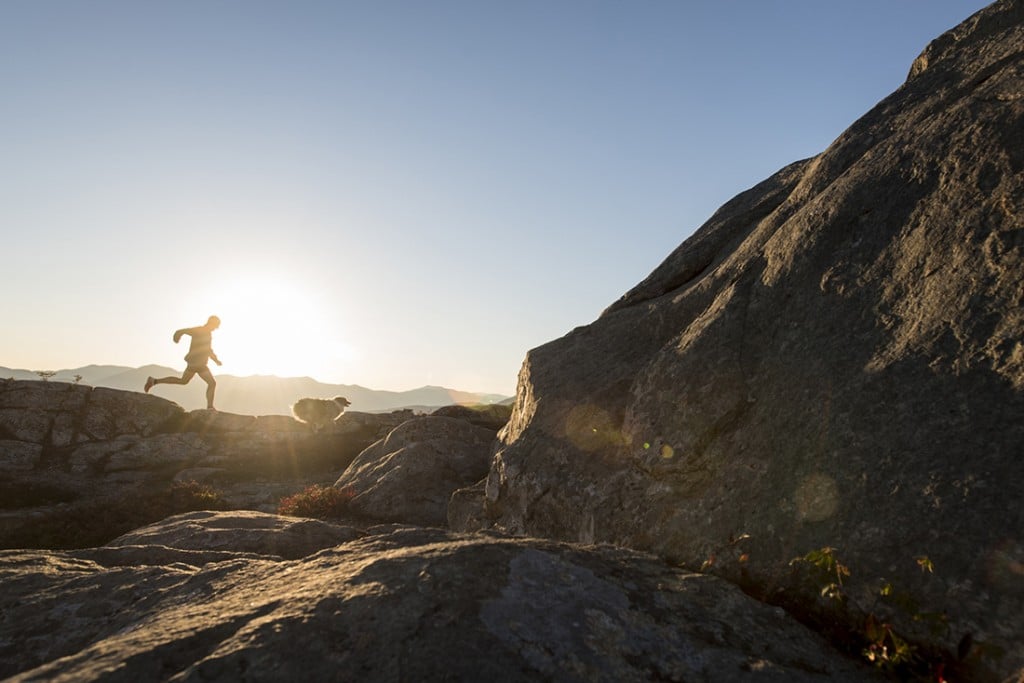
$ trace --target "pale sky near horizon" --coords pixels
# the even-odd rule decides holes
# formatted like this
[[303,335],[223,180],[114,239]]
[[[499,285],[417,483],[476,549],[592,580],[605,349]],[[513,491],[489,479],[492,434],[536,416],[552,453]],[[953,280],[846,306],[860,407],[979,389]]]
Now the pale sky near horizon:
[[707,0],[471,0],[333,2],[0,0],[0,218],[3,224],[0,367],[55,370],[93,364],[182,366],[187,343],[172,344],[174,329],[202,324],[211,313],[224,319],[213,341],[225,375],[278,374],[393,391],[438,384],[461,390],[512,394],[525,352],[592,320],[653,269],[723,203],[790,162],[819,153],[859,117],[900,85],[926,43],[988,4],[971,0]]

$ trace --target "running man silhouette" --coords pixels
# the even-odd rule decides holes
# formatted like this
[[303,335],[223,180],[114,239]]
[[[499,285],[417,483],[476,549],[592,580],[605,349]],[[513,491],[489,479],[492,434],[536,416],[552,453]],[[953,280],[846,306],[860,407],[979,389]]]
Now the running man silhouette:
[[168,384],[185,385],[189,383],[194,376],[198,374],[207,384],[206,398],[209,410],[214,410],[214,398],[216,382],[208,366],[208,360],[212,360],[219,366],[221,362],[212,349],[212,332],[220,327],[220,319],[216,316],[210,316],[206,324],[198,327],[179,329],[173,334],[173,342],[178,343],[183,335],[191,335],[190,349],[184,358],[188,366],[180,377],[167,377],[156,379],[148,376],[144,389],[147,394],[156,384]]

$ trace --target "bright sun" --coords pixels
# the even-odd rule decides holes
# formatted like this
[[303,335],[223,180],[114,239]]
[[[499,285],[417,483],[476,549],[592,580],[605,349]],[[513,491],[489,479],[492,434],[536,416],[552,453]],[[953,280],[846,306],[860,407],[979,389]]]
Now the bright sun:
[[342,340],[339,321],[333,318],[319,297],[295,284],[253,276],[232,278],[205,298],[211,305],[210,314],[219,315],[223,324],[215,334],[213,346],[223,363],[223,373],[241,376],[250,375],[309,376],[326,381],[342,373],[351,360],[352,351]]

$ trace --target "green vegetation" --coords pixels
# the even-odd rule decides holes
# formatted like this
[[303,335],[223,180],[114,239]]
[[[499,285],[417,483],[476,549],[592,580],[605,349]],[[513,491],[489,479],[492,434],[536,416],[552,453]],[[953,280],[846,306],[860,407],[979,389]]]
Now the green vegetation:
[[[851,576],[850,568],[839,560],[835,548],[826,546],[793,559],[790,566],[804,565],[810,569],[812,582],[817,586],[822,597],[852,607],[850,613],[865,614],[859,634],[865,644],[860,653],[876,667],[906,680],[915,678],[923,680],[942,681],[944,664],[939,657],[929,657],[897,632],[890,620],[882,616],[881,612],[891,613],[895,607],[915,621],[929,623],[934,630],[940,631],[947,628],[945,614],[924,611],[910,593],[897,590],[892,583],[883,579],[878,589],[874,592],[875,600],[869,608],[856,604],[845,587],[843,579]],[[926,555],[914,558],[922,572],[934,573],[934,564]],[[881,610],[884,605],[890,609]]]
[[826,546],[820,549],[811,551],[802,557],[795,558],[790,562],[791,566],[797,563],[807,563],[818,570],[822,583],[820,593],[822,597],[843,601],[847,598],[843,586],[843,578],[851,575],[848,567],[840,562],[835,554],[835,548]]
[[278,513],[284,515],[322,519],[338,518],[349,514],[349,504],[356,494],[352,487],[339,488],[314,484],[308,487],[301,492],[284,498],[279,502]]
[[199,510],[224,510],[229,507],[223,498],[221,492],[207,485],[202,484],[194,480],[176,481],[172,483],[168,494],[167,507],[174,512],[170,514],[179,514],[183,512]]

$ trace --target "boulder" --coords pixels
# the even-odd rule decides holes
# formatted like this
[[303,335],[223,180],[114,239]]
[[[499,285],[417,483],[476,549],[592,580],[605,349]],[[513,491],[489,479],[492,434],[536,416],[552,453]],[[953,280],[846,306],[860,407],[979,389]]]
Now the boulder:
[[165,430],[167,423],[185,414],[183,409],[176,404],[155,396],[98,387],[90,389],[88,404],[77,436],[78,440],[106,440],[128,434],[144,436],[150,436]]
[[454,417],[422,416],[407,421],[393,429],[385,438],[375,443],[359,454],[334,484],[337,488],[352,490],[355,494],[349,506],[353,513],[377,520],[443,527],[447,522],[447,506],[453,492],[483,478],[488,470],[495,434],[493,430]]
[[33,414],[52,412],[66,412],[77,413],[84,409],[91,387],[60,382],[33,381],[8,379],[0,381],[0,410],[15,410],[28,411]]
[[[0,653],[0,676],[8,680],[363,680],[638,681],[661,680],[875,681],[874,673],[830,650],[822,639],[778,609],[758,603],[721,579],[688,573],[644,554],[617,549],[399,527],[378,527],[365,537],[289,561],[239,552],[197,550],[188,535],[157,535],[150,538],[170,545],[134,545],[61,552],[21,550],[0,552]],[[226,515],[205,519],[205,528],[275,536],[284,523]],[[253,540],[241,543],[261,550],[273,546]]]
[[[355,411],[347,411],[325,429],[331,432],[342,435],[363,434],[376,434],[377,439],[382,438],[395,427],[416,416],[412,410],[405,409],[384,413],[370,413]],[[302,424],[303,429],[311,432],[311,426]]]
[[[933,42],[915,63],[907,81],[813,159],[796,162],[726,204],[643,281],[607,309],[594,323],[529,352],[522,369],[513,416],[503,433],[475,515],[461,493],[458,519],[520,534],[621,544],[715,572],[824,626],[840,625],[873,640],[872,624],[885,622],[921,648],[964,667],[965,676],[983,680],[1019,676],[1024,668],[1024,419],[1024,2],[999,1]],[[816,575],[830,557],[849,570],[835,601],[820,596],[838,577]]]
[[452,405],[439,408],[432,412],[430,415],[456,418],[465,420],[473,424],[498,431],[506,425],[511,415],[511,405],[499,404],[482,404],[480,405]]
[[0,436],[50,447],[64,447],[75,443],[113,439],[121,435],[132,434],[147,436],[155,434],[170,420],[183,414],[183,410],[175,404],[153,396],[67,383],[7,380],[0,382]]

